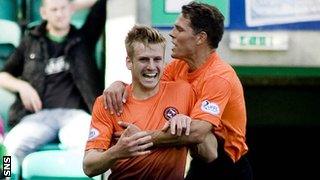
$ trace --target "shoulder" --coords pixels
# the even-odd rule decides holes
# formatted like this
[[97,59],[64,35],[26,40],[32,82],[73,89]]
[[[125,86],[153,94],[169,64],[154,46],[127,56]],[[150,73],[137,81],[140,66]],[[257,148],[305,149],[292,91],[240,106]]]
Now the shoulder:
[[83,32],[81,30],[74,25],[72,24],[70,24],[70,30],[68,36],[72,36],[70,37],[77,36],[81,36],[79,35]]
[[213,78],[218,79],[224,80],[229,82],[236,77],[238,76],[232,67],[232,66],[219,58],[220,59],[216,59],[216,61],[207,68],[205,72],[205,76],[204,79],[206,80],[210,79],[209,80]]
[[45,36],[47,32],[47,27],[46,29],[47,23],[46,21],[41,21],[43,22],[38,23],[40,22],[33,23],[29,25],[28,26],[26,30],[26,35],[36,38],[43,37]]
[[181,80],[176,80],[178,81],[173,81],[161,82],[165,84],[167,89],[172,92],[176,92],[180,93],[188,91],[192,91],[192,89],[193,89],[191,84],[185,81]]
[[100,96],[95,99],[94,108],[99,108],[99,109],[104,107],[104,102],[103,104],[104,98],[103,100],[103,95]]
[[96,98],[94,103],[92,112],[92,116],[96,118],[98,117],[103,118],[110,118],[112,116],[109,112],[109,111],[106,110],[104,104],[104,99],[102,94],[101,96],[100,96]]
[[183,66],[187,65],[183,60],[177,59],[172,59],[172,61],[171,59],[167,65],[168,66]]
[[179,74],[183,72],[187,72],[188,68],[189,68],[187,64],[187,63],[182,60],[178,59],[172,59],[166,66],[164,72],[165,75],[171,74],[170,75],[175,77]]

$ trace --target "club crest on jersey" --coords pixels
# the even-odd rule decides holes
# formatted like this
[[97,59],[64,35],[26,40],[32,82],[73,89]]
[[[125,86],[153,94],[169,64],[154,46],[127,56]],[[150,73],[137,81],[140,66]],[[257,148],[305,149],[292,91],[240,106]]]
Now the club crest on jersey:
[[99,132],[96,128],[91,128],[89,132],[89,135],[88,140],[91,140],[99,136],[100,133]]
[[220,113],[220,109],[218,105],[216,103],[208,101],[209,100],[206,100],[202,102],[201,106],[201,110],[210,114],[214,115],[218,115]]
[[174,107],[168,107],[164,110],[163,114],[166,120],[169,120],[179,113],[177,109]]

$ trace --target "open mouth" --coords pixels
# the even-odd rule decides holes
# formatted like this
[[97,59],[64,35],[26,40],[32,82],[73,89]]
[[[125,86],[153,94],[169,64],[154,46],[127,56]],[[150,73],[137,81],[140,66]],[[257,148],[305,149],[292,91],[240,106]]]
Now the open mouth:
[[143,73],[143,75],[142,73],[143,77],[151,79],[152,78],[156,78],[158,74],[159,73]]
[[173,45],[171,50],[174,51],[177,47],[177,46],[173,41],[172,43]]

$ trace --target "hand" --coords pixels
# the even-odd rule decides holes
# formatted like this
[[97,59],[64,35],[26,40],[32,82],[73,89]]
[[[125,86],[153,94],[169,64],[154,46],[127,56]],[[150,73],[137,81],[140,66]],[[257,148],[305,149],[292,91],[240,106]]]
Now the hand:
[[133,134],[131,134],[134,130],[135,132],[135,127],[131,126],[128,126],[119,139],[117,143],[116,143],[114,147],[116,150],[117,154],[117,158],[120,159],[128,158],[136,156],[145,155],[151,153],[151,151],[147,149],[154,145],[151,141],[151,137],[150,134],[144,131],[141,131],[137,133]]
[[[127,129],[128,129],[128,132],[126,132],[130,135],[132,135],[136,133],[141,132],[141,129],[135,125],[133,124],[128,123],[123,121],[119,121],[118,123],[122,128]],[[115,132],[114,133],[112,139],[115,142],[117,142],[123,133],[125,131],[117,131]]]
[[213,133],[208,133],[206,136],[205,140],[202,143],[195,145],[189,147],[190,153],[190,155],[194,158],[196,157],[201,159],[206,162],[209,163],[213,161],[218,158],[218,150],[217,152],[218,144],[217,139]]
[[119,139],[123,133],[125,131],[117,131],[113,133],[112,138],[112,143],[116,144]]
[[119,116],[122,112],[123,107],[123,103],[125,103],[128,95],[127,91],[125,91],[125,87],[126,87],[124,83],[119,81],[115,81],[106,89],[103,92],[104,105],[107,110],[108,108],[111,114],[115,113]]
[[141,132],[141,129],[137,126],[133,124],[122,121],[119,121],[118,124],[123,128],[127,130],[127,132],[130,136],[139,132]]
[[23,104],[26,109],[33,112],[37,112],[42,109],[42,103],[38,93],[37,92],[29,83],[25,82],[19,87],[18,92],[22,101]]
[[167,131],[170,127],[171,134],[173,135],[177,134],[175,135],[181,136],[184,132],[186,136],[190,134],[191,118],[188,116],[182,114],[178,114],[172,118],[168,121],[166,122],[162,129],[162,131]]

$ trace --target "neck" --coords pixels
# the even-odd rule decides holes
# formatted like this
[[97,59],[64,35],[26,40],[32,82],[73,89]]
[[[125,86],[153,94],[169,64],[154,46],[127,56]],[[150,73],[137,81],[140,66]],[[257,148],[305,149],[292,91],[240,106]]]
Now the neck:
[[206,46],[207,47],[199,47],[192,56],[188,62],[188,64],[190,68],[191,71],[193,71],[197,69],[206,62],[209,56],[214,52],[215,52],[215,49],[210,48]]
[[133,82],[132,87],[132,95],[134,99],[141,100],[145,100],[151,97],[152,97],[158,93],[159,89],[159,84],[154,88],[151,89],[147,88],[139,87],[137,84],[136,86]]
[[70,31],[70,27],[63,29],[58,29],[53,27],[48,24],[47,27],[47,29],[50,35],[58,37],[62,37],[66,36],[69,32]]

